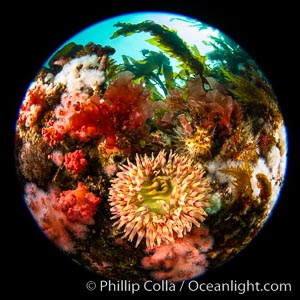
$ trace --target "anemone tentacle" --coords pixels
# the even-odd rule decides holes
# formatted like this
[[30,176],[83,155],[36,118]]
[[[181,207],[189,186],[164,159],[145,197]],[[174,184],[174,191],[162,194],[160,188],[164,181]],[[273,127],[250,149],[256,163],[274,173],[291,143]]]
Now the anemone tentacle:
[[109,194],[109,202],[112,215],[111,219],[116,221],[112,224],[120,230],[123,226],[124,234],[122,237],[132,241],[137,235],[136,246],[145,238],[147,248],[151,248],[162,243],[174,242],[175,237],[181,237],[191,230],[193,225],[199,227],[206,217],[205,207],[209,205],[207,201],[210,190],[209,180],[204,177],[204,169],[200,163],[194,164],[192,160],[171,152],[167,155],[164,149],[156,155],[145,156],[136,155],[135,164],[129,160],[121,168],[121,172],[117,172],[117,177],[112,180],[112,185]]

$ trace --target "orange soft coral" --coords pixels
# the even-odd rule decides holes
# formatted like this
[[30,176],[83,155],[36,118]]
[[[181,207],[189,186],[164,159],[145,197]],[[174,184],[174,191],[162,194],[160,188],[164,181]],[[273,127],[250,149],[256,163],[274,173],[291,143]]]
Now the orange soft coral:
[[104,136],[106,148],[111,149],[118,146],[118,136],[126,135],[129,132],[135,131],[142,127],[148,118],[152,118],[152,105],[149,98],[149,93],[145,91],[142,85],[136,85],[132,83],[133,75],[128,72],[122,72],[114,82],[110,84],[102,99],[98,95],[89,96],[78,91],[63,94],[61,104],[55,108],[55,114],[56,120],[48,122],[48,127],[42,128],[42,133],[45,141],[49,142],[52,146],[59,142],[64,138],[66,134],[83,142],[87,142],[100,136]]

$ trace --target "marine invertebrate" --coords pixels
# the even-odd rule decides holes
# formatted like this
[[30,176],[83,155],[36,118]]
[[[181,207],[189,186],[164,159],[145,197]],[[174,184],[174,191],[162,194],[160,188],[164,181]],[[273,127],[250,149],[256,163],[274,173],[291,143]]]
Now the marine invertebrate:
[[33,183],[27,183],[25,187],[25,199],[32,214],[37,223],[50,240],[56,244],[62,250],[70,252],[75,250],[74,247],[73,237],[83,239],[87,230],[87,225],[93,224],[93,216],[100,199],[88,191],[82,183],[78,183],[78,186],[76,190],[63,191],[62,193],[58,190],[51,186],[47,192],[39,188]]
[[210,190],[209,182],[204,176],[204,169],[200,163],[195,164],[188,158],[171,153],[167,156],[166,152],[162,150],[155,157],[153,153],[151,157],[146,155],[142,156],[136,155],[135,164],[128,160],[127,165],[120,166],[121,172],[117,172],[117,177],[112,180],[112,186],[110,190],[109,202],[111,206],[112,219],[117,219],[113,225],[119,229],[124,226],[124,233],[123,237],[132,242],[134,238],[137,234],[136,248],[145,236],[147,248],[151,248],[162,243],[174,242],[174,237],[181,237],[191,230],[193,224],[199,226],[204,221],[207,214],[204,209],[207,205],[206,201]]
[[267,154],[271,149],[275,143],[276,142],[274,134],[272,130],[272,128],[266,128],[268,126],[264,126],[266,127],[260,130],[258,138],[258,145],[261,156],[266,156]]
[[[171,281],[189,280],[221,265],[238,253],[257,233],[278,199],[285,174],[287,147],[285,127],[275,97],[257,65],[240,47],[217,30],[201,23],[184,24],[189,18],[151,13],[139,16],[120,17],[87,30],[69,40],[46,61],[25,94],[16,128],[16,166],[25,195],[25,203],[44,233],[73,260],[104,277],[114,280],[126,279],[135,282],[153,281],[153,288],[157,287],[160,280]],[[115,39],[109,42],[107,33]],[[109,44],[104,47],[94,41]],[[202,32],[197,37],[197,26]],[[77,44],[89,40],[85,45]]]
[[51,147],[40,139],[36,141],[28,141],[23,144],[18,154],[18,162],[19,171],[24,177],[26,181],[34,182],[41,186],[45,185],[51,178],[53,174],[54,170],[54,166],[53,161],[49,160],[48,155],[51,151]]
[[54,81],[55,84],[61,84],[65,85],[69,93],[71,93],[85,89],[88,87],[94,90],[98,88],[105,80],[105,75],[103,70],[99,70],[99,60],[97,54],[89,55],[82,56],[78,58],[74,58],[64,65],[61,71],[55,76]]
[[132,84],[133,75],[129,72],[122,72],[116,80],[110,84],[102,98],[96,95],[90,96],[83,92],[76,90],[69,93],[64,93],[61,98],[61,104],[55,108],[55,116],[56,120],[50,120],[47,125],[42,130],[43,139],[53,146],[63,140],[67,134],[73,138],[77,139],[83,142],[87,142],[93,139],[104,136],[106,147],[110,149],[118,146],[117,135],[123,135],[129,131],[133,131],[142,126],[148,118],[152,117],[152,107],[149,98],[149,93],[140,85]]
[[253,129],[251,123],[247,122],[243,122],[235,128],[230,136],[226,139],[221,148],[220,154],[221,154],[223,158],[236,160],[240,161],[244,161],[255,162],[258,158],[259,149],[258,142],[258,136],[253,135]]
[[56,166],[60,167],[63,164],[64,160],[64,156],[62,152],[58,150],[53,150],[49,156],[48,156]]
[[145,250],[148,255],[143,258],[141,263],[144,268],[152,270],[151,274],[155,280],[167,280],[174,282],[191,278],[203,274],[208,266],[208,262],[206,254],[212,247],[213,243],[213,237],[209,234],[209,230],[204,226],[201,225],[200,228],[193,227],[192,231],[185,235],[184,237],[175,239],[174,243],[168,244],[164,244],[157,246],[150,250]]
[[260,173],[256,175],[258,187],[260,190],[260,198],[264,201],[268,201],[270,197],[272,194],[272,186],[270,181],[266,175],[261,173]]
[[176,152],[180,153],[182,155],[187,155],[190,159],[194,160],[200,158],[206,158],[210,155],[210,151],[213,145],[213,135],[212,131],[204,127],[195,126],[195,130],[191,133],[185,130],[181,127],[175,128],[175,132],[174,139]]
[[41,80],[37,80],[31,85],[26,94],[24,100],[20,109],[18,120],[18,126],[23,127],[21,126],[29,127],[33,126],[36,122],[45,106],[47,93],[46,90],[46,85],[43,84]]
[[208,201],[210,205],[205,209],[208,214],[208,215],[212,215],[217,213],[221,209],[222,205],[221,195],[217,192],[212,195],[211,196],[208,200]]
[[243,164],[236,167],[226,168],[221,169],[220,172],[231,176],[235,178],[234,179],[232,183],[234,187],[234,192],[233,197],[234,199],[239,201],[239,202],[243,208],[242,213],[246,213],[249,207],[252,203],[254,200],[253,190],[251,184],[251,178],[253,174],[251,167],[248,162],[243,163]]
[[54,113],[55,119],[50,119],[46,125],[42,129],[42,135],[44,140],[53,146],[62,141],[68,133],[73,137],[83,141],[87,141],[99,135],[96,125],[97,119],[99,116],[99,111],[94,98],[90,99],[88,94],[79,91],[69,92],[71,93],[66,92],[61,95],[61,103],[55,107]]
[[68,170],[74,175],[79,173],[83,171],[85,169],[87,162],[87,161],[82,150],[75,150],[74,152],[70,152],[65,155],[65,160],[64,165],[66,168]]
[[96,211],[97,206],[100,202],[102,200],[89,191],[82,182],[78,182],[78,187],[74,190],[70,190],[62,191],[57,199],[57,208],[64,212],[69,220],[73,222],[78,222],[86,224],[93,224],[93,217]]

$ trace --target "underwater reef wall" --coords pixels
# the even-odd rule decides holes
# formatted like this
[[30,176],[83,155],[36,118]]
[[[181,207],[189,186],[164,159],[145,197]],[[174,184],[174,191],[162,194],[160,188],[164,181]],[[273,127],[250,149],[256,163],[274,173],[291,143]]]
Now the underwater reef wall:
[[[147,280],[176,282],[200,276],[220,266],[240,252],[260,231],[277,201],[284,181],[287,151],[286,128],[272,87],[252,58],[234,42],[220,32],[216,32],[196,21],[190,21],[199,33],[198,45],[190,45],[176,29],[152,20],[140,22],[116,22],[111,41],[119,40],[126,44],[128,39],[138,35],[147,36],[144,41],[149,47],[136,43],[137,52],[91,42],[84,44],[72,42],[61,47],[41,69],[30,85],[21,104],[16,126],[16,164],[26,203],[33,218],[45,235],[62,251],[86,268],[107,278],[129,280],[138,282]],[[200,45],[208,47],[204,54]],[[118,53],[121,61],[113,58]]]

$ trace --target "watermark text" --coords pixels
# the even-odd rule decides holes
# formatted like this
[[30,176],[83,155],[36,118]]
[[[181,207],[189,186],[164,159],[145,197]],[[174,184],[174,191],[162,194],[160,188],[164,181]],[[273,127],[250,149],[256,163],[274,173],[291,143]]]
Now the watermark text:
[[148,280],[142,283],[133,282],[128,280],[119,280],[115,281],[111,280],[100,280],[99,282],[93,281],[89,281],[85,284],[88,291],[111,292],[128,292],[135,295],[138,291],[155,292],[181,292],[184,290],[194,292],[233,292],[240,294],[244,294],[250,292],[292,292],[292,287],[291,283],[285,282],[286,283],[280,282],[267,283],[253,282],[249,280],[241,282],[236,280],[232,280],[220,283],[216,282],[213,283],[201,282],[195,280],[185,281],[176,284],[165,280],[158,282]]

